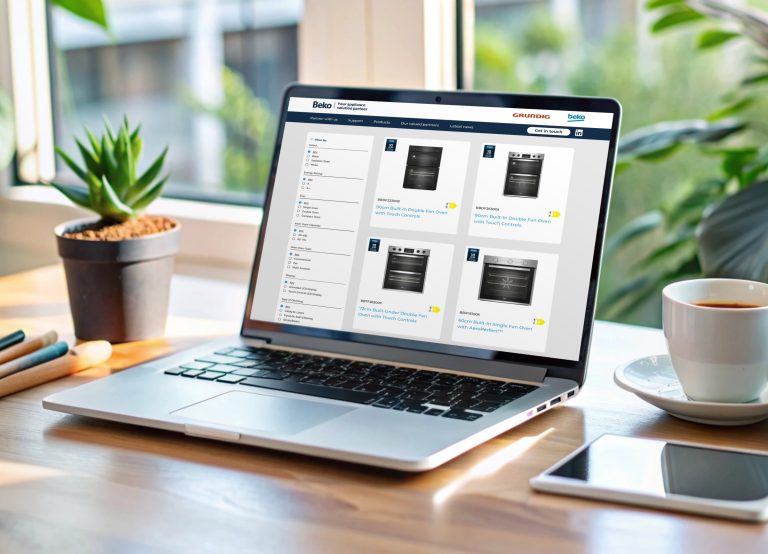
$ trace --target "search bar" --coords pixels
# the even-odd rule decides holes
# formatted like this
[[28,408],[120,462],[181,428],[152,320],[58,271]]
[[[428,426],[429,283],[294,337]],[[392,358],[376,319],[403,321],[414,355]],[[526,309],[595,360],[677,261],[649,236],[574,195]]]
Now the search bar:
[[564,128],[542,127],[530,127],[526,130],[528,134],[542,135],[555,136],[570,136],[570,129]]

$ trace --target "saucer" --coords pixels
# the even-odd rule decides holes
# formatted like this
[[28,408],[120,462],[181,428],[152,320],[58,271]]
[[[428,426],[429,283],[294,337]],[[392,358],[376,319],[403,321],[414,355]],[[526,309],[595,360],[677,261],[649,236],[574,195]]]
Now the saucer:
[[724,403],[695,401],[688,398],[683,391],[667,354],[641,358],[625,364],[617,368],[614,374],[614,382],[622,388],[635,394],[642,399],[678,418],[698,423],[725,426],[745,425],[755,423],[768,418],[768,388],[764,391],[758,399],[745,403]]

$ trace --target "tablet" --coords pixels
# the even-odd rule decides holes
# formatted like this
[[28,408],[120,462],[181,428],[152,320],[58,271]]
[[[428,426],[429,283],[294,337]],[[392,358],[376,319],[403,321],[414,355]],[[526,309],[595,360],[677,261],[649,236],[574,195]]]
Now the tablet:
[[768,454],[752,451],[718,448],[697,444],[612,435],[606,434],[579,449],[530,481],[531,487],[540,491],[680,511],[719,517],[751,521],[768,521]]

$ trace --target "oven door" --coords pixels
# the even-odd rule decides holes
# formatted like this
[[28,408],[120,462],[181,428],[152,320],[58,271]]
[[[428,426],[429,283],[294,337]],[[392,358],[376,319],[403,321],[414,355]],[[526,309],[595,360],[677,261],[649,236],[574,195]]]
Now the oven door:
[[522,174],[508,173],[503,192],[503,196],[512,196],[532,198],[537,198],[539,190],[539,175]]
[[439,167],[421,167],[408,165],[406,168],[403,187],[407,189],[429,190],[436,191],[439,172]]
[[424,286],[428,256],[393,252],[389,252],[383,285],[383,289],[399,290],[411,292],[422,293]]
[[481,300],[531,305],[532,295],[536,268],[521,267],[488,263],[484,263],[480,290],[478,298]]
[[409,148],[407,165],[412,166],[436,168],[440,166],[442,153],[442,147],[426,147],[412,146]]

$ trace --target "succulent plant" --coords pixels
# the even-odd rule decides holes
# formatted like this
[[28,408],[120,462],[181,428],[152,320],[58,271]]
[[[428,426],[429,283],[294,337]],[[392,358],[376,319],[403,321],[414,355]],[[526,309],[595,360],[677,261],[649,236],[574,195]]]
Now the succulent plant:
[[99,214],[104,220],[123,221],[137,217],[160,195],[168,179],[168,175],[158,180],[168,149],[167,145],[163,151],[145,171],[137,177],[137,168],[142,150],[142,140],[139,134],[140,126],[130,131],[127,117],[116,134],[109,122],[105,117],[105,130],[98,139],[86,126],[85,130],[90,148],[86,147],[80,140],[74,139],[84,163],[84,167],[80,167],[71,157],[60,148],[56,147],[56,152],[66,164],[87,186],[87,192],[80,187],[66,184],[49,183],[75,204]]

